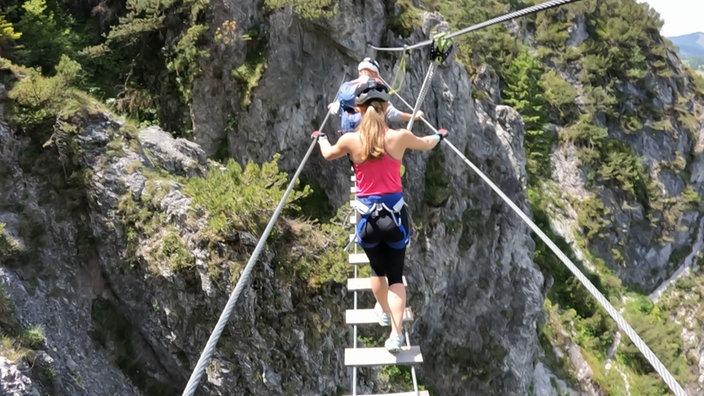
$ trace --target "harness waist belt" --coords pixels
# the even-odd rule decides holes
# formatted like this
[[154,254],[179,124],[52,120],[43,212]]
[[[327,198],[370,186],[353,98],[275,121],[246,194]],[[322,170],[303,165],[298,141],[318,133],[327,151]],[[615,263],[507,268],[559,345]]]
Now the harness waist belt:
[[350,204],[363,216],[369,214],[377,210],[385,209],[391,213],[400,213],[405,204],[402,193],[392,193],[394,194],[368,196],[364,197],[358,197]]

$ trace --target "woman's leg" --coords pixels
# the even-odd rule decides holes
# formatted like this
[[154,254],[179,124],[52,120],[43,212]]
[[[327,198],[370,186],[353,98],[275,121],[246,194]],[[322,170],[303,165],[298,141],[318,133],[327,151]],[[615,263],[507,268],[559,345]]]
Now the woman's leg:
[[392,322],[391,337],[402,334],[403,315],[406,305],[406,290],[403,281],[403,271],[405,255],[405,247],[398,250],[387,248],[386,256],[388,261],[386,273],[389,285],[388,290],[388,304],[390,308]]
[[376,300],[382,308],[383,312],[388,313],[390,312],[389,299],[388,301],[389,287],[385,276],[371,276],[371,285],[372,291]]
[[388,285],[386,277],[385,266],[386,257],[384,253],[385,247],[380,244],[373,248],[363,248],[370,262],[371,270],[371,288],[376,300],[380,305],[384,313],[388,313],[390,309],[388,302]]

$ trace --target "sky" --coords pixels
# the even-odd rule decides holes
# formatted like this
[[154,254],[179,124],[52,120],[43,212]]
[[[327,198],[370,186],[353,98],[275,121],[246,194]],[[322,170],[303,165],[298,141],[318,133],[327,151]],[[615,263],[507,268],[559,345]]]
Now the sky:
[[647,3],[659,13],[664,23],[661,32],[661,36],[670,37],[699,32],[704,32],[704,0],[639,0],[640,3]]

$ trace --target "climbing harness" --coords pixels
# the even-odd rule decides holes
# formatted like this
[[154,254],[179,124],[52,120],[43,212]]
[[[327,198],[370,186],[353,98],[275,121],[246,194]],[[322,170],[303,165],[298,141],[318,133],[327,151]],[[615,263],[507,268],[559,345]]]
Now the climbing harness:
[[391,194],[361,197],[357,197],[350,205],[359,213],[360,219],[355,230],[356,239],[359,245],[364,248],[371,248],[376,247],[379,243],[367,243],[361,240],[360,234],[368,222],[370,217],[378,216],[380,211],[386,210],[391,216],[394,222],[403,235],[403,239],[397,242],[385,243],[393,249],[401,249],[407,245],[410,238],[410,230],[407,230],[404,226],[401,219],[401,210],[406,206],[402,193]]

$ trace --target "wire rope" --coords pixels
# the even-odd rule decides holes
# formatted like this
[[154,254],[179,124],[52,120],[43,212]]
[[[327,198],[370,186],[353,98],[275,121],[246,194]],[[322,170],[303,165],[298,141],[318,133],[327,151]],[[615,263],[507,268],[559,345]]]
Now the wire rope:
[[[564,5],[581,0],[551,0],[546,2],[509,13],[463,29],[445,36],[448,39],[473,31],[516,18],[524,16],[551,8]],[[377,51],[395,52],[415,49],[430,45],[433,43],[433,39],[429,39],[418,43],[401,47],[378,47],[368,44],[369,47]]]
[[[251,273],[256,262],[287,200],[293,189],[304,166],[309,158],[317,143],[317,139],[314,139],[308,149],[304,157],[292,178],[287,188],[256,246],[249,260],[239,278],[235,288],[231,294],[225,307],[220,316],[212,333],[207,342],[183,392],[182,396],[192,396],[197,389],[201,377],[209,361],[214,353],[217,343],[220,337],[240,295],[246,284],[248,284]],[[323,129],[332,112],[328,111],[321,125],[320,130]]]
[[[527,224],[564,264],[592,295],[615,321],[621,330],[625,333],[658,373],[675,395],[680,396],[688,395],[674,377],[616,309],[579,269],[539,227],[503,192],[498,186],[447,139],[442,140],[485,182],[489,185],[492,190]],[[437,134],[438,130],[424,118],[420,119]],[[395,95],[409,108],[412,107],[399,94]]]

